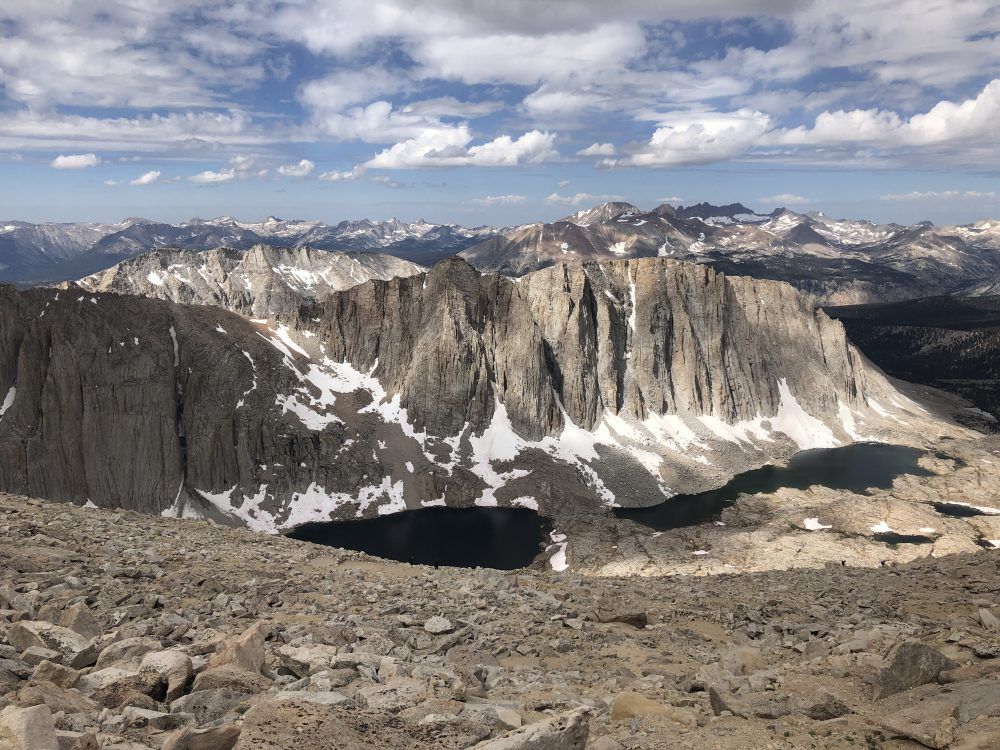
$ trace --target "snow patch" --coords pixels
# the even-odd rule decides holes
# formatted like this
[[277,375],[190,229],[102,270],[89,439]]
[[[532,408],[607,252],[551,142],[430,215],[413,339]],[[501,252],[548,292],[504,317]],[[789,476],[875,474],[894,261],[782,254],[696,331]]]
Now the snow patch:
[[6,394],[2,404],[0,404],[0,420],[3,416],[13,404],[16,396],[16,386],[11,386]]
[[818,517],[812,517],[803,519],[803,526],[806,530],[813,531],[817,531],[832,528],[832,525],[825,525],[821,523]]

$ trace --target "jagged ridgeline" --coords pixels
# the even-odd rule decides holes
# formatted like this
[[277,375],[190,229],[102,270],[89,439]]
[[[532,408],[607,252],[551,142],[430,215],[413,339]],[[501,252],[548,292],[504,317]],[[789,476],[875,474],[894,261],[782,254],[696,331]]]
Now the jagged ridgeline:
[[[177,515],[204,515],[273,532],[308,521],[366,516],[431,505],[532,507],[550,515],[596,511],[613,504],[650,505],[678,492],[720,484],[733,473],[801,449],[833,446],[902,429],[896,415],[921,413],[847,342],[843,329],[794,288],[779,282],[724,276],[707,267],[659,258],[557,264],[514,280],[498,275],[482,275],[460,258],[451,258],[423,274],[366,282],[257,320],[216,307],[73,289],[0,290],[0,489],[39,497]],[[249,284],[238,307],[249,314],[271,286]],[[227,297],[193,301],[232,304]]]

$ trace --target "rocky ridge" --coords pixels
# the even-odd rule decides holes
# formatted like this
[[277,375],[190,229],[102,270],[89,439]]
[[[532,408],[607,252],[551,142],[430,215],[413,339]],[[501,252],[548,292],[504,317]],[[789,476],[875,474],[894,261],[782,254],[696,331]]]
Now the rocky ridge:
[[800,214],[783,208],[761,215],[738,203],[720,207],[706,204],[684,207],[662,205],[648,212],[626,203],[610,203],[576,213],[555,222],[528,224],[486,239],[461,252],[476,268],[517,276],[566,260],[600,260],[664,256],[705,264],[730,274],[782,280],[818,298],[824,304],[855,304],[961,292],[970,293],[995,283],[1000,274],[1000,231],[997,222],[986,221],[962,226],[936,227],[927,222],[911,226],[879,225],[867,221],[836,220],[819,213]]
[[431,264],[495,233],[492,227],[467,228],[452,224],[436,224],[424,221],[403,222],[396,219],[347,221],[332,225],[319,221],[288,220],[271,217],[259,222],[245,222],[226,216],[213,219],[193,219],[175,225],[133,217],[114,224],[0,222],[0,280],[28,284],[49,283],[75,279],[106,269],[123,260],[155,250],[179,249],[202,252],[223,248],[246,250],[262,244],[289,249],[309,248],[342,252],[387,252],[418,263]]
[[263,245],[255,245],[244,251],[222,248],[203,252],[172,249],[152,251],[121,262],[107,269],[63,286],[93,292],[109,292],[166,300],[179,303],[220,306],[250,318],[287,317],[295,314],[300,306],[374,278],[383,280],[414,275],[425,270],[420,266],[392,255],[364,252],[349,253],[319,250],[306,247],[292,249]]
[[514,282],[499,275],[483,276],[456,258],[414,277],[368,281],[301,309],[289,319],[251,320],[227,311],[120,295],[44,290],[0,292],[0,488],[34,496],[178,515],[200,515],[272,531],[309,521],[377,515],[431,504],[529,506],[562,523],[578,522],[615,504],[652,505],[679,491],[718,485],[738,471],[812,447],[827,447],[874,437],[923,444],[926,435],[965,435],[903,395],[849,345],[840,326],[785,284],[718,275],[706,267],[660,259],[559,265]]
[[342,750],[376,747],[397,750],[618,750],[866,747],[893,750],[919,747],[986,750],[1000,744],[1000,645],[997,554],[957,555],[860,572],[835,562],[821,569],[739,575],[603,578],[409,566],[194,520],[159,519],[120,510],[97,510],[0,495],[0,743],[11,750],[326,750],[333,738]]

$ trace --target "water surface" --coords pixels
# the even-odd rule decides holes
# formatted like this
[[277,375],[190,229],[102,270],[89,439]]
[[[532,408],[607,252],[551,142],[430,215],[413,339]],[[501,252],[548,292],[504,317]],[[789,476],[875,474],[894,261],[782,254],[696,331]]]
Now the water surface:
[[363,552],[386,559],[417,564],[462,567],[479,567],[511,570],[528,566],[542,550],[548,529],[546,522],[532,510],[521,508],[478,507],[468,508],[433,507],[395,513],[367,520],[309,523],[291,530],[286,535],[294,539]]
[[905,474],[928,476],[933,474],[916,463],[924,452],[911,447],[878,443],[856,443],[844,447],[803,451],[793,456],[786,466],[766,466],[736,475],[730,482],[719,488],[699,493],[677,495],[662,503],[648,508],[615,508],[616,517],[632,520],[658,530],[666,530],[693,525],[711,520],[743,494],[770,493],[784,487],[802,489],[815,485],[861,493],[872,488],[890,488],[895,477]]

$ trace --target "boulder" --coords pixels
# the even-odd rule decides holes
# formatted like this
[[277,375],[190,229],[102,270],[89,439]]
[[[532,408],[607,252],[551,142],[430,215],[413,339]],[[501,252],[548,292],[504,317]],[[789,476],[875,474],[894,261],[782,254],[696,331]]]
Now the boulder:
[[673,722],[687,726],[693,726],[697,724],[696,718],[689,712],[682,709],[660,703],[635,692],[625,692],[617,695],[612,706],[611,721],[617,721],[639,717],[663,717]]
[[157,639],[137,637],[124,639],[110,644],[101,651],[96,663],[96,669],[100,670],[112,667],[125,670],[137,671],[144,656],[148,653],[162,650],[161,644]]
[[422,702],[428,695],[429,687],[427,683],[411,678],[396,678],[385,684],[378,684],[363,688],[358,691],[358,699],[370,708],[392,713],[398,712]]
[[474,746],[473,750],[585,750],[589,733],[589,711],[585,708],[577,708],[547,719],[527,725],[494,739],[484,741]]
[[300,646],[285,645],[279,648],[277,652],[282,664],[297,677],[304,678],[320,670],[329,669],[337,654],[337,647],[323,644],[307,644]]
[[882,666],[874,677],[874,699],[878,700],[895,694],[936,680],[942,671],[957,668],[958,664],[945,656],[935,648],[919,641],[907,640],[895,647],[887,656]]
[[50,623],[41,621],[20,621],[13,624],[8,631],[8,641],[21,652],[32,647],[39,647],[54,650],[66,656],[71,656],[86,649],[90,640],[70,629]]
[[245,630],[242,634],[226,639],[218,645],[214,654],[209,660],[208,665],[209,669],[226,665],[233,665],[249,672],[261,674],[265,661],[265,652],[264,648],[265,636],[269,629],[266,623],[258,622]]
[[81,601],[72,605],[65,610],[59,620],[59,624],[75,632],[88,639],[92,639],[99,636],[103,633],[103,627],[85,603]]
[[0,746],[5,750],[60,750],[50,709],[45,704],[24,708],[9,706],[0,711]]
[[166,689],[164,701],[168,703],[183,695],[184,690],[193,673],[192,659],[180,651],[167,650],[147,653],[143,656],[139,666],[139,674],[150,673],[158,675],[164,684]]
[[438,635],[450,632],[454,629],[452,624],[448,619],[441,616],[433,616],[424,623],[424,629],[429,633],[433,635]]
[[77,713],[95,711],[99,710],[100,706],[92,700],[75,689],[61,687],[51,682],[39,681],[23,686],[17,691],[15,700],[21,706],[38,705],[46,705],[53,712]]
[[190,692],[226,688],[246,694],[253,694],[265,691],[271,686],[272,680],[258,673],[241,668],[234,664],[228,663],[223,665],[207,669],[196,676]]
[[236,744],[240,736],[241,731],[240,727],[230,724],[201,729],[183,728],[168,734],[160,750],[231,750]]
[[171,712],[187,713],[193,715],[198,725],[208,724],[219,720],[249,698],[250,694],[227,687],[198,691],[179,698],[171,702],[169,706]]
[[80,675],[79,671],[69,667],[46,660],[40,663],[36,668],[32,676],[32,681],[44,681],[52,683],[63,688],[73,688],[79,679]]

